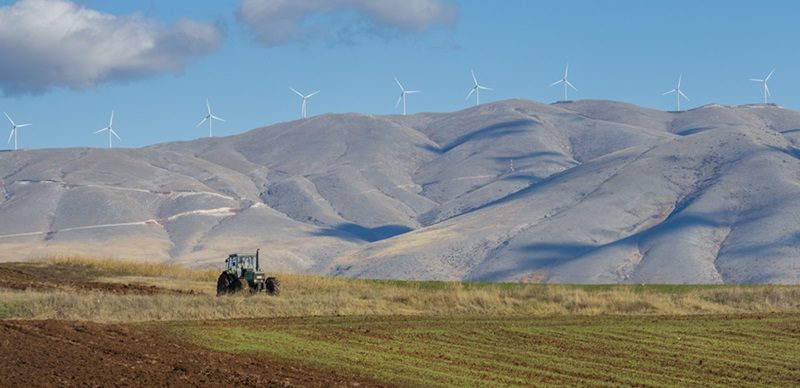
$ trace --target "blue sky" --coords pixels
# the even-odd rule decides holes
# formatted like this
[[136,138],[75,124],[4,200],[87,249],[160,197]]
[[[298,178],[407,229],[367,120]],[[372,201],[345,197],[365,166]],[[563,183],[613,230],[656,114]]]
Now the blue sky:
[[[413,4],[438,6],[441,13],[404,15],[408,7],[391,8],[408,0],[384,0],[379,11],[358,0],[293,0],[303,8],[292,20],[275,15],[249,21],[236,15],[243,1],[190,0],[132,1],[81,1],[75,8],[126,18],[135,14],[138,28],[155,30],[169,51],[126,59],[128,45],[111,20],[108,33],[90,37],[111,48],[108,55],[99,55],[94,64],[80,55],[65,66],[59,54],[46,55],[33,49],[38,35],[0,28],[0,68],[0,108],[20,122],[34,122],[34,126],[20,130],[20,146],[26,148],[87,146],[104,147],[107,139],[91,132],[104,126],[112,109],[116,110],[115,127],[123,140],[119,147],[138,147],[167,141],[188,140],[207,135],[207,127],[195,128],[204,115],[205,97],[209,98],[215,113],[228,121],[215,126],[215,134],[223,137],[299,117],[301,100],[287,89],[291,86],[305,92],[321,90],[309,103],[309,115],[333,112],[400,114],[394,106],[399,91],[392,78],[396,76],[410,89],[421,89],[423,93],[409,97],[409,111],[452,111],[469,107],[473,102],[464,99],[471,86],[470,69],[474,69],[481,82],[495,90],[481,94],[482,103],[518,97],[549,103],[561,99],[562,89],[547,86],[561,76],[565,63],[570,62],[570,80],[580,91],[569,94],[572,99],[611,99],[664,110],[674,107],[674,98],[660,94],[674,87],[678,73],[684,72],[684,91],[692,100],[682,106],[693,107],[709,103],[738,104],[761,102],[761,87],[747,78],[760,78],[776,67],[770,86],[773,103],[800,110],[800,59],[795,43],[800,5],[794,2],[682,1],[466,1],[418,0]],[[276,38],[275,24],[297,25],[303,37]],[[94,71],[80,66],[110,66],[102,58],[115,58],[110,76],[94,77]],[[28,62],[34,57],[41,66],[15,62],[17,50],[25,50]],[[0,24],[4,13],[21,2],[0,0]],[[187,34],[198,38],[202,46],[181,47]],[[259,6],[282,4],[282,0],[243,0]],[[51,41],[37,50],[61,46],[57,36],[43,36]],[[27,84],[2,75],[3,71],[24,76]],[[49,60],[66,69],[54,76]],[[195,23],[177,32],[175,26],[183,20]],[[67,0],[25,0],[65,4]],[[0,128],[8,136],[5,120]]]

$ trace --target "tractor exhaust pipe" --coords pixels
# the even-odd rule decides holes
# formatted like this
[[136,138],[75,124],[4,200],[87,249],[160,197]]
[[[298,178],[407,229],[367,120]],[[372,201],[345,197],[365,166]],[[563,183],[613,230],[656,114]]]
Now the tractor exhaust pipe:
[[260,248],[258,248],[256,252],[256,268],[257,270],[261,270],[261,268],[259,262],[259,252]]

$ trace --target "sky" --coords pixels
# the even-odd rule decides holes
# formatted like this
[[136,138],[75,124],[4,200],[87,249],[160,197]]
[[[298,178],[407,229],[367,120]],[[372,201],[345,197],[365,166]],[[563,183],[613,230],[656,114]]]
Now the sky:
[[[300,117],[301,99],[288,89],[320,93],[309,100],[308,115],[351,112],[370,114],[401,114],[403,109],[394,106],[400,92],[392,77],[398,77],[407,88],[423,91],[408,98],[408,112],[452,112],[472,106],[475,100],[464,100],[472,85],[470,70],[474,70],[481,84],[495,89],[481,94],[482,103],[519,97],[549,104],[563,98],[563,88],[548,86],[562,76],[566,62],[570,67],[569,79],[579,91],[570,93],[570,99],[609,99],[661,110],[673,110],[675,99],[661,94],[675,87],[679,73],[683,73],[683,92],[691,99],[682,103],[683,109],[714,103],[733,105],[763,102],[762,87],[748,78],[762,78],[774,68],[769,84],[772,102],[800,111],[800,50],[796,49],[798,2],[692,1],[591,1],[309,0],[130,0],[126,1],[0,0],[0,108],[19,123],[34,123],[18,132],[20,148],[107,147],[107,137],[91,133],[106,126],[111,110],[115,111],[114,128],[123,140],[114,146],[139,147],[165,142],[190,140],[209,135],[207,126],[195,127],[205,115],[205,101],[208,97],[215,114],[227,120],[214,126],[215,136],[228,136]],[[2,135],[7,137],[11,127],[2,116]],[[14,146],[3,142],[0,149]]]

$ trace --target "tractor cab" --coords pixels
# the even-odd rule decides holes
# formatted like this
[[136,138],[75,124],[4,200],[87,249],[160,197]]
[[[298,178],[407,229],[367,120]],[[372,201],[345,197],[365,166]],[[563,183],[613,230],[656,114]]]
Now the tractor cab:
[[255,254],[230,254],[226,261],[226,271],[233,272],[241,271],[242,273],[247,272],[260,272],[259,254],[258,249]]

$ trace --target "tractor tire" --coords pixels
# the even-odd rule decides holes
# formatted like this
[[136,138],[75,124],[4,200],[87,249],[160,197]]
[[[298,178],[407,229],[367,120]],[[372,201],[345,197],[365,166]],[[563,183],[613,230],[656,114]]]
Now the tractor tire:
[[265,282],[266,290],[270,295],[277,296],[280,294],[280,283],[278,279],[274,277],[268,277]]
[[224,271],[219,277],[217,283],[217,296],[221,296],[226,294],[229,292],[230,280],[228,276]]
[[247,280],[243,277],[242,278],[236,279],[231,285],[230,290],[234,293],[240,293],[249,292],[250,290],[250,286]]

